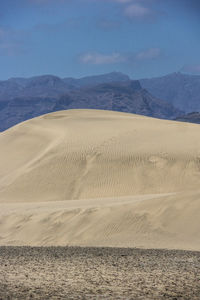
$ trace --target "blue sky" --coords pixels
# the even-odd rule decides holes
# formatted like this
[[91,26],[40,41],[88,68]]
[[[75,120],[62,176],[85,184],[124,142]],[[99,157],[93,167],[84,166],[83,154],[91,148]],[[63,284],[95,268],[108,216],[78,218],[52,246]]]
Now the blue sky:
[[200,0],[1,0],[0,5],[0,80],[12,77],[27,77],[44,74],[52,74],[62,77],[78,77],[115,71],[121,71],[135,79],[139,78],[160,76],[169,73],[179,71],[194,74],[200,74]]

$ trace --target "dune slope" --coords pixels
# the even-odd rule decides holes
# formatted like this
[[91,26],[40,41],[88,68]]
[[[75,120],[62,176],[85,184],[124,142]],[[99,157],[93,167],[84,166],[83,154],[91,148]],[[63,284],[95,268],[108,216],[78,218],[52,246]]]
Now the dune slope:
[[199,125],[155,119],[142,116],[108,111],[84,110],[68,110],[45,115],[20,124],[0,134],[0,244],[23,245],[82,245],[179,248],[184,249],[200,249],[200,227],[198,223],[200,207],[200,129]]

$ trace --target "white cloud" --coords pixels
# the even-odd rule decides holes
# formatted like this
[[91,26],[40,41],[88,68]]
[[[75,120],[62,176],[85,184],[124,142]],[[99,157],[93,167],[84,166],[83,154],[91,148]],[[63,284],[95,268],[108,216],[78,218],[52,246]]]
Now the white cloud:
[[79,62],[86,64],[99,65],[106,64],[127,63],[129,63],[140,62],[154,59],[159,58],[161,54],[161,50],[158,48],[151,48],[144,50],[137,53],[122,53],[116,52],[109,54],[104,54],[97,52],[91,52],[83,53],[83,54],[79,56]]
[[82,54],[79,58],[80,62],[86,64],[92,64],[96,65],[107,64],[113,64],[123,62],[126,60],[126,57],[125,57],[119,53],[115,52],[115,53],[108,54],[96,53],[88,53]]
[[161,49],[159,48],[150,48],[148,49],[137,53],[136,58],[136,60],[149,60],[157,58],[161,55]]
[[109,0],[112,2],[121,4],[121,11],[124,16],[130,19],[141,20],[155,20],[156,17],[164,13],[156,10],[155,3],[159,0]]
[[143,18],[151,16],[153,16],[154,12],[149,8],[144,6],[137,3],[133,4],[131,4],[125,7],[124,11],[124,15],[130,18]]

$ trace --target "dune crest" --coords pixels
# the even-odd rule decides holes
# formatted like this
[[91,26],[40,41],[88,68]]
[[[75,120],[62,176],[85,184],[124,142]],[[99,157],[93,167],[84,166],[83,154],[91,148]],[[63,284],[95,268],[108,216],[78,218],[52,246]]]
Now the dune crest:
[[199,190],[200,184],[200,129],[199,125],[162,120],[118,112],[89,110],[69,110],[48,114],[22,123],[0,134],[0,244],[29,245],[83,245],[173,248],[200,250],[200,226],[197,221],[200,204]]

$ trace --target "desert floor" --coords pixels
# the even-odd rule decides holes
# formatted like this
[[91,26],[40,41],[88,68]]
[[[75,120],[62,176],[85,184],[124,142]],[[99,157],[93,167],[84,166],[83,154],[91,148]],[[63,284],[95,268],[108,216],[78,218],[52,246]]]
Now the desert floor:
[[190,300],[200,299],[200,252],[183,251],[175,250],[151,250],[127,248],[92,248],[70,247],[0,247],[0,300],[13,299],[19,300],[30,299],[130,299],[134,299],[155,300],[168,299],[179,300],[181,299]]

